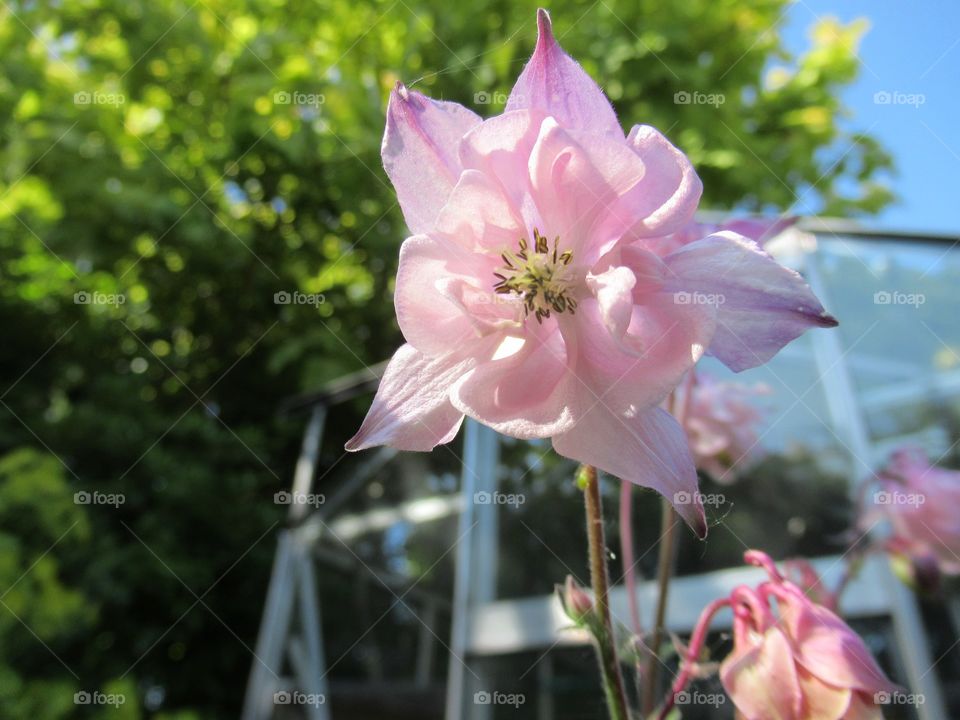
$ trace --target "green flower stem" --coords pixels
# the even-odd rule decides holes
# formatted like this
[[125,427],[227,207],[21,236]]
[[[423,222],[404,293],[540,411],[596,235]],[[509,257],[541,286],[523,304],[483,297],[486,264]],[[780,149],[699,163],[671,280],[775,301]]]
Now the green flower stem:
[[596,468],[584,464],[578,473],[578,483],[584,492],[591,578],[595,601],[596,621],[593,626],[600,667],[611,720],[629,720],[629,716],[623,677],[617,652],[609,605],[609,578],[605,555],[606,548],[600,491]]

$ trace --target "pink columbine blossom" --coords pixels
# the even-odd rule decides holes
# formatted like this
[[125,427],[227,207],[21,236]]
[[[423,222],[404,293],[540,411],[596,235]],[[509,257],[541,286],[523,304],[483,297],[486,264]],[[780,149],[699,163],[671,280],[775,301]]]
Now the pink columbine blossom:
[[728,484],[735,482],[739,473],[760,455],[758,428],[764,414],[751,400],[755,397],[771,393],[769,387],[761,383],[750,385],[734,382],[723,382],[699,372],[690,390],[691,396],[687,404],[684,424],[697,467],[710,475],[719,483]]
[[925,576],[936,566],[945,575],[960,575],[960,471],[950,470],[931,465],[924,451],[918,448],[904,448],[894,452],[886,467],[878,473],[878,485],[860,521],[861,529],[868,529],[880,518],[890,522],[891,535],[886,542],[886,547],[892,554],[906,557],[917,572]]
[[[412,235],[402,244],[394,304],[405,341],[389,363],[370,411],[348,450],[385,444],[404,450],[427,450],[453,439],[465,415],[516,438],[551,438],[556,452],[667,495],[695,495],[697,476],[682,428],[658,406],[705,351],[737,371],[761,364],[809,327],[836,325],[798,274],[781,267],[753,242],[732,232],[715,233],[662,257],[644,247],[644,240],[668,236],[691,222],[702,186],[687,158],[653,127],[638,125],[625,134],[601,88],[557,45],[547,11],[539,10],[537,48],[511,92],[503,114],[484,120],[460,105],[430,99],[399,84],[391,94],[381,155]],[[677,509],[702,536],[707,528],[700,503],[684,503]]]
[[747,720],[883,720],[877,698],[898,691],[881,670],[860,637],[834,612],[813,602],[802,590],[780,574],[769,557],[761,552],[752,550],[745,553],[745,561],[767,569],[769,579],[756,587],[737,586],[729,597],[714,602],[705,611],[694,632],[683,670],[674,687],[674,697],[681,692],[692,675],[712,617],[724,606],[733,609],[733,650],[720,664],[720,679],[739,712]]

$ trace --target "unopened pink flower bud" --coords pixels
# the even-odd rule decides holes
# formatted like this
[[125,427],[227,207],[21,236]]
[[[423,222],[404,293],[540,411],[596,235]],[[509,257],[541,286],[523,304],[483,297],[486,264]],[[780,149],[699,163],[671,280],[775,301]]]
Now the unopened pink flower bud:
[[558,587],[558,591],[565,612],[570,619],[579,624],[589,615],[593,612],[594,608],[593,600],[588,593],[575,582],[572,576],[568,575],[562,589]]

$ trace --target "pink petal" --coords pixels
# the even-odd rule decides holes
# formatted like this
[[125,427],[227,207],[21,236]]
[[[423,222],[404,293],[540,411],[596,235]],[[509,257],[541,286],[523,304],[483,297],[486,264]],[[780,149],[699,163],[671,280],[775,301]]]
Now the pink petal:
[[661,257],[665,257],[683,246],[724,230],[735,232],[762,245],[796,223],[797,218],[789,217],[772,220],[759,218],[734,219],[723,223],[702,223],[691,221],[682,227],[662,237],[648,237],[641,227],[636,230],[637,243]]
[[644,249],[640,244],[620,245],[609,257],[612,264],[618,264],[613,259],[619,257],[619,262],[628,267],[633,274],[636,280],[633,293],[635,303],[643,304],[660,292],[664,290],[665,282],[670,270],[657,255]]
[[798,678],[804,698],[804,704],[805,718],[815,718],[821,720],[839,720],[845,716],[855,693],[848,688],[841,688],[830,685],[812,675],[801,666],[798,669]]
[[476,363],[472,357],[452,353],[438,358],[430,358],[420,353],[407,343],[399,348],[388,364],[371,407],[357,434],[345,444],[348,451],[356,451],[379,445],[387,445],[401,450],[416,451],[428,451],[437,445],[451,441],[457,433],[464,415],[454,408],[448,398],[449,388]]
[[846,712],[842,717],[842,720],[885,720],[881,707],[875,703],[873,694],[859,693],[853,693],[849,707]]
[[610,268],[599,274],[587,276],[587,284],[596,297],[601,317],[608,332],[615,338],[621,338],[627,330],[632,316],[633,304],[633,290],[638,281],[629,268],[620,266]]
[[430,230],[437,215],[445,203],[460,174],[461,167],[457,151],[462,137],[481,120],[477,115],[456,103],[433,100],[398,83],[391,93],[387,111],[387,122],[381,150],[384,167],[395,189],[408,226],[414,234]]
[[886,677],[860,637],[842,619],[826,608],[815,604],[805,598],[798,597],[794,600],[779,602],[781,617],[795,643],[795,655],[797,660],[805,669],[825,682],[837,686],[855,689],[871,693],[884,690],[889,691],[897,688]]
[[543,123],[529,159],[529,173],[532,196],[544,224],[538,229],[549,238],[559,236],[562,248],[573,250],[575,263],[590,265],[613,245],[639,217],[633,205],[622,200],[642,180],[646,169],[638,157],[624,150],[622,143],[609,141],[602,138],[589,138],[590,145],[580,143],[552,118],[547,118]]
[[[776,237],[788,228],[796,224],[798,217],[781,217],[776,219],[760,218],[748,218],[736,219],[726,222],[718,229],[731,231],[756,242],[760,246]],[[704,236],[711,233],[703,233]]]
[[574,405],[576,380],[568,370],[565,344],[554,319],[550,318],[539,325],[530,321],[522,337],[510,336],[504,341],[494,359],[481,363],[456,385],[451,394],[451,400],[459,410],[502,433],[519,438],[540,438],[552,436],[573,426],[577,415]]
[[633,127],[627,139],[628,143],[646,167],[644,179],[630,193],[630,199],[640,220],[632,231],[633,237],[654,237],[678,231],[691,222],[702,193],[702,184],[688,158],[654,127],[638,125]]
[[827,313],[799,274],[780,265],[753,242],[731,232],[721,232],[685,246],[664,259],[673,274],[670,285],[675,291],[698,297],[711,296],[717,304],[717,328],[708,351],[736,372],[765,363],[784,346],[811,327],[834,327],[838,322]]
[[493,251],[495,256],[505,249],[515,250],[519,239],[527,235],[522,218],[517,215],[513,206],[504,195],[503,190],[492,177],[476,170],[465,169],[451,193],[447,203],[440,212],[436,222],[435,233],[447,236],[451,241],[471,249]]
[[444,355],[456,348],[462,348],[495,331],[499,321],[515,321],[517,316],[516,304],[510,305],[493,292],[494,274],[499,264],[488,256],[476,253],[454,242],[440,240],[432,236],[418,235],[407,239],[401,247],[394,299],[398,322],[405,339],[418,350],[431,356]]
[[774,627],[757,639],[756,644],[745,647],[738,647],[721,663],[720,672],[721,681],[737,708],[746,720],[803,720],[801,689],[788,640],[780,630]]
[[592,465],[623,480],[654,489],[673,503],[678,512],[701,538],[707,532],[705,517],[698,493],[697,476],[683,430],[670,414],[657,407],[630,417],[615,415],[603,403],[595,402],[572,429],[553,438],[554,449],[560,454],[579,462]]
[[529,194],[528,159],[539,134],[544,115],[526,109],[492,117],[482,122],[465,135],[459,147],[459,156],[463,168],[476,170],[499,181],[511,206],[518,209],[523,205],[524,195]]
[[600,88],[575,61],[562,50],[553,35],[550,17],[546,10],[540,8],[537,13],[538,33],[537,44],[533,55],[516,82],[506,105],[505,111],[533,108],[556,118],[564,127],[617,138],[623,138],[623,133],[612,107]]
[[592,297],[582,298],[573,318],[562,316],[561,326],[576,354],[575,370],[583,385],[579,389],[588,405],[600,399],[617,414],[631,410],[642,411],[658,405],[678,384],[687,370],[701,357],[706,344],[713,332],[713,316],[702,307],[676,305],[670,294],[657,293],[647,297],[642,305],[633,305],[626,332],[618,337],[609,330],[598,300]]

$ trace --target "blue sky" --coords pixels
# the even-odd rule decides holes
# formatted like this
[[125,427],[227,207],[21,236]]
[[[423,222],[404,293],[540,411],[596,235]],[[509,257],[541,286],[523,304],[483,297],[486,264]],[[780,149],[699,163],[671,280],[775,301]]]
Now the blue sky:
[[[788,9],[782,29],[785,45],[796,53],[809,46],[807,32],[818,17],[833,16],[845,22],[861,16],[869,20],[871,26],[860,47],[861,71],[857,82],[845,91],[842,98],[854,114],[849,127],[869,130],[893,155],[898,173],[891,181],[900,201],[866,224],[884,228],[960,233],[960,0],[798,0]],[[874,99],[877,92],[923,95],[923,104],[877,104]]]

